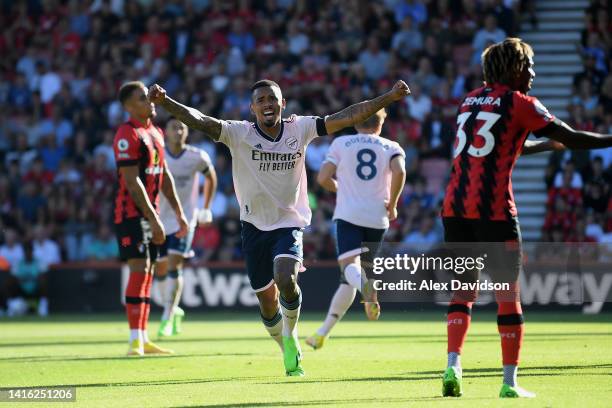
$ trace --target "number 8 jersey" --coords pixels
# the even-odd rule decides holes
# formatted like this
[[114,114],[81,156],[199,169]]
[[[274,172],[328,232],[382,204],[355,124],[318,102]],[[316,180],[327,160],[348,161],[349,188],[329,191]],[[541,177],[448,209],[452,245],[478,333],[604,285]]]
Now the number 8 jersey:
[[398,143],[375,135],[364,134],[336,137],[331,145],[325,160],[335,165],[338,187],[335,211],[332,219],[340,219],[359,226],[380,229],[388,228],[389,222],[385,205],[385,201],[389,200],[390,192],[391,175],[390,162],[394,157],[399,156],[405,157],[405,153]]
[[518,216],[512,190],[511,176],[514,165],[521,153],[525,141],[529,133],[541,129],[555,119],[538,100],[500,84],[494,84],[476,89],[467,95],[460,106],[457,118],[457,134],[450,178],[443,203],[442,216],[501,221]]

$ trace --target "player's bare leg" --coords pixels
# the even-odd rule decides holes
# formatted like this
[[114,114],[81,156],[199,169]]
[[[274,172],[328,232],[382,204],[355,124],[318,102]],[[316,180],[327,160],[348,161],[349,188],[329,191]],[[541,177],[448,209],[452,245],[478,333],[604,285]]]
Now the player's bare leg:
[[276,285],[273,280],[268,287],[256,293],[259,303],[261,317],[265,327],[269,334],[277,343],[283,352],[282,331],[283,326],[282,317],[280,312],[279,293]]
[[294,376],[300,376],[304,374],[301,364],[302,355],[298,340],[297,327],[301,305],[301,293],[297,282],[298,272],[301,264],[300,261],[290,257],[279,256],[274,261],[274,280],[280,292],[280,300],[283,326],[282,331],[284,362],[287,375]]

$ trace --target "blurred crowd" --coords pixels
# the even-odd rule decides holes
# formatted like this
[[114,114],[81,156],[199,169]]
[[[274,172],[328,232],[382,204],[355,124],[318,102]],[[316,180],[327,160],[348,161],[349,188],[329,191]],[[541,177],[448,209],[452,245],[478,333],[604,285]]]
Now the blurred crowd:
[[[317,1],[293,0],[142,0],[134,1],[112,0],[26,0],[1,2],[0,151],[0,255],[14,268],[25,259],[25,246],[32,246],[42,274],[49,264],[64,260],[114,259],[118,253],[111,222],[116,173],[111,143],[117,126],[127,118],[115,96],[122,81],[139,79],[147,84],[160,83],[175,99],[221,119],[249,119],[250,85],[259,78],[271,78],[281,85],[289,114],[325,115],[387,91],[396,79],[404,79],[411,86],[412,96],[390,108],[382,135],[399,142],[406,150],[407,184],[399,206],[399,217],[391,226],[387,239],[409,243],[428,243],[441,241],[441,229],[437,215],[451,156],[457,103],[466,92],[481,85],[480,53],[488,45],[517,33],[522,17],[536,23],[532,1],[502,0],[339,0]],[[575,126],[607,130],[610,124],[609,27],[602,22],[608,11],[593,9],[582,49],[585,56],[585,74],[576,80],[576,95],[571,109]],[[194,245],[199,260],[240,260],[239,212],[232,185],[231,157],[224,145],[212,143],[197,132],[191,132],[189,142],[206,150],[213,160],[220,180],[213,206],[214,224],[197,230]],[[329,138],[318,138],[308,149],[309,196],[314,219],[305,236],[306,259],[335,259],[331,218],[335,197],[318,187],[314,181],[330,143]],[[603,178],[610,161],[605,159],[599,195],[609,197],[609,181]],[[553,165],[565,169],[568,162],[576,162],[576,171],[581,171],[576,158],[563,156]],[[168,116],[161,108],[157,120],[162,126]],[[584,192],[592,179],[585,179],[579,187]],[[598,202],[593,218],[602,212]],[[609,232],[609,220],[601,229]]]
[[[546,175],[546,180],[548,191],[547,210],[543,232],[543,240],[553,242],[591,242],[612,243],[612,149],[556,152],[551,156]],[[582,41],[577,47],[583,58],[583,71],[574,75],[573,86],[573,94],[568,111],[570,115],[569,124],[577,129],[608,134],[612,133],[612,36],[612,23],[608,0],[592,1],[585,14],[585,29],[582,34]]]

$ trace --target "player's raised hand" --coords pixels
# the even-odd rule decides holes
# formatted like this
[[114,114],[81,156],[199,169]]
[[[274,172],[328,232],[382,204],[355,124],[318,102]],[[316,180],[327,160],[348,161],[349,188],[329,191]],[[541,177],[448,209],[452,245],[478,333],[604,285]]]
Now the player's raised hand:
[[155,85],[150,86],[148,96],[149,100],[155,104],[159,104],[159,103],[163,102],[166,96],[166,92],[164,88],[163,88],[157,84],[153,84]]
[[398,80],[394,85],[391,91],[392,94],[394,98],[395,101],[400,100],[405,97],[410,95],[411,93],[410,89],[406,83],[402,80]]
[[165,231],[160,219],[157,217],[150,222],[151,231],[152,235],[152,240],[153,244],[158,245],[162,245],[165,240]]
[[179,230],[176,234],[177,239],[178,238],[182,238],[186,236],[188,232],[189,228],[189,226],[184,214],[181,212],[180,216],[176,217],[179,225]]

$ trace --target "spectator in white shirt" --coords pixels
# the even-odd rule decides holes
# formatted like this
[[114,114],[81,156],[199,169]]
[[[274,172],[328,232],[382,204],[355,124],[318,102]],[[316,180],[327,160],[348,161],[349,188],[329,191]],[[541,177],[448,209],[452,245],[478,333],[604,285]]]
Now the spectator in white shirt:
[[33,245],[34,255],[39,261],[44,272],[47,271],[50,265],[60,263],[61,261],[61,257],[59,247],[56,242],[49,238],[49,234],[47,228],[44,226],[39,224],[34,227],[34,236]]

